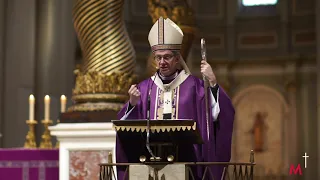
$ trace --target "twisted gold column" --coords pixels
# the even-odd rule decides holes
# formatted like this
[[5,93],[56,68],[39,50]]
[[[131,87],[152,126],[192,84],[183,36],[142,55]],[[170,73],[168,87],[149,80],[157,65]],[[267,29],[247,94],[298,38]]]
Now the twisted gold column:
[[[169,18],[173,21],[180,27],[184,34],[183,45],[182,44],[181,54],[186,62],[189,52],[192,45],[196,30],[195,25],[195,19],[193,11],[191,7],[189,7],[187,0],[172,0],[164,1],[152,0],[148,0],[148,11],[154,24],[159,18],[161,16],[164,18]],[[152,54],[150,54],[147,65],[148,69],[148,75],[154,74],[156,70],[156,63],[154,62]]]
[[73,100],[77,103],[68,109],[68,111],[83,111],[106,110],[119,110],[122,106],[124,101],[127,100],[127,91],[129,87],[135,79],[134,73],[135,61],[135,52],[127,33],[123,18],[123,10],[124,0],[104,0],[92,1],[76,0],[73,9],[73,14],[74,26],[81,46],[83,57],[83,63],[80,69],[75,70],[76,78],[76,84],[73,93]]

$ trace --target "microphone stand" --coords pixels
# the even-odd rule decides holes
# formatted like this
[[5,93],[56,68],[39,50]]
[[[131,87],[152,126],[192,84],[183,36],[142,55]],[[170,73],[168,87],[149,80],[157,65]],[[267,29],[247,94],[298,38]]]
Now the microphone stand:
[[[150,147],[150,141],[149,143],[150,135],[150,100],[151,92],[153,84],[153,82],[152,83],[151,88],[149,90],[148,97],[147,112],[147,134],[146,143],[146,147],[148,151],[152,157],[152,159],[156,160],[157,158],[153,153]],[[153,81],[155,80],[156,76],[155,74],[154,80]]]

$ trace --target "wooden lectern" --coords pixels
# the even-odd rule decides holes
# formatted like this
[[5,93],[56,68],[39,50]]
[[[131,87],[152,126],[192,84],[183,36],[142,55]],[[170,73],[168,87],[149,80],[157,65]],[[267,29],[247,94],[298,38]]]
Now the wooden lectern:
[[[252,150],[250,154],[250,162],[241,163],[221,162],[200,162],[190,161],[195,153],[191,152],[194,144],[204,144],[195,120],[183,120],[112,120],[113,126],[121,143],[122,149],[125,150],[125,154],[128,158],[128,162],[105,163],[100,165],[100,180],[114,180],[116,174],[113,168],[122,168],[124,175],[124,179],[134,180],[147,179],[185,180],[193,179],[196,177],[202,179],[217,179],[213,174],[212,167],[222,167],[223,171],[221,175],[218,179],[240,179],[253,180],[254,154]],[[179,150],[184,155],[188,156],[187,158],[179,156]],[[127,145],[125,148],[123,145]],[[190,150],[190,152],[185,152]]]
[[149,162],[174,162],[179,161],[179,147],[185,147],[190,146],[191,148],[193,144],[202,144],[203,142],[202,138],[199,132],[194,120],[187,120],[183,119],[179,120],[145,120],[112,120],[113,126],[117,133],[119,139],[123,145],[132,144],[133,147],[126,149],[128,155],[133,148],[140,148],[140,153],[138,157],[131,157],[133,161],[138,161],[146,163]]

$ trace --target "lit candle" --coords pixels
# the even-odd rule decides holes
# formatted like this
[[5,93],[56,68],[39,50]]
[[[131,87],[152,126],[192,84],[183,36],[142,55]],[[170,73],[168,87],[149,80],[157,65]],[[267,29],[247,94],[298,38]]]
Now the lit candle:
[[66,109],[66,100],[67,100],[65,95],[62,95],[60,99],[61,107],[61,113],[64,113]]
[[35,99],[33,95],[31,94],[29,97],[29,120],[34,120],[34,113]]
[[44,120],[49,120],[50,118],[49,117],[50,103],[50,98],[47,94],[44,99],[45,107],[45,115]]

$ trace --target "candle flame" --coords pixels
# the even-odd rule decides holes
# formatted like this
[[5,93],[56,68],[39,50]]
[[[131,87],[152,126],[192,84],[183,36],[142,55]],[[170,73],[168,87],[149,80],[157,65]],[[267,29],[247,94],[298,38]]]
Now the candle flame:
[[65,95],[61,95],[61,99],[60,97],[61,100],[66,100],[66,96]]
[[34,100],[35,99],[33,94],[32,93],[29,97],[29,100]]
[[49,100],[50,99],[49,95],[46,95],[45,98],[45,100]]

